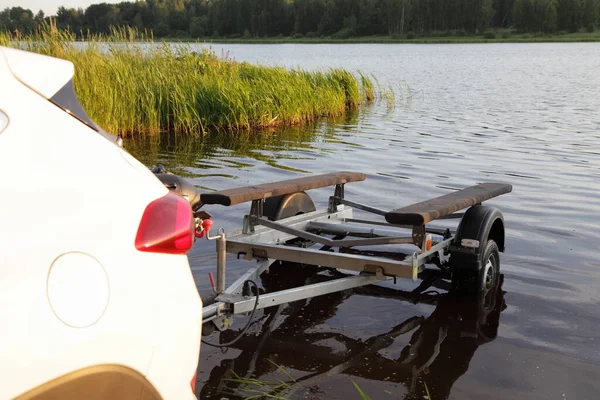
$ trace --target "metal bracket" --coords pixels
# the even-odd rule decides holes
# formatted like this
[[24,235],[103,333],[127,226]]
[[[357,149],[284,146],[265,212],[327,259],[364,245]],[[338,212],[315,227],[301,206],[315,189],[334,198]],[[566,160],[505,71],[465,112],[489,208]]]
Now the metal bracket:
[[244,255],[244,259],[249,261],[253,259],[255,259],[259,261],[264,261],[268,259],[267,252],[266,250],[260,249],[256,249],[252,248]]
[[418,226],[413,226],[412,229],[412,234],[413,244],[418,247],[418,248],[423,249],[423,245],[425,238],[426,232],[425,225],[422,225]]
[[217,329],[222,332],[230,328],[233,324],[233,317],[222,314],[213,319],[212,322]]
[[259,218],[263,216],[263,213],[264,199],[259,199],[257,200],[253,200],[251,204],[250,215],[254,216]]
[[342,183],[343,184],[337,184],[336,187],[335,185],[334,196],[339,198],[342,199],[344,198],[344,184]]
[[342,200],[344,199],[344,184],[337,184],[334,191],[334,195],[329,198],[328,211],[328,212],[332,213],[338,211],[338,206],[342,204]]
[[387,279],[383,273],[383,269],[381,266],[375,265],[365,265],[364,267],[364,271],[367,272],[374,273],[378,280],[385,280]]
[[264,199],[259,199],[257,200],[253,200],[251,204],[250,213],[244,216],[243,223],[243,228],[242,230],[244,234],[249,234],[255,232],[256,221],[262,217],[263,215]]

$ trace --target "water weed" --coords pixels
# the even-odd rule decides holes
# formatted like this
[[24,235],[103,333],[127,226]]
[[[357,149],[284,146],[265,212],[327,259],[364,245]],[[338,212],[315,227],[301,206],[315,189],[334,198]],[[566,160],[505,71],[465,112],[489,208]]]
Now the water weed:
[[258,379],[245,377],[241,377],[232,371],[233,378],[227,379],[225,380],[234,387],[228,386],[224,392],[224,394],[241,397],[245,400],[258,399],[265,399],[290,400],[280,395],[277,393],[289,387],[289,385],[283,381],[275,382],[269,382]]
[[356,389],[361,397],[362,400],[371,400],[371,398],[360,388],[356,382],[352,381],[353,384]]
[[394,91],[390,88],[387,88],[383,93],[383,97],[385,98],[388,111],[390,111],[394,109],[396,102],[395,95]]
[[432,400],[431,396],[428,389],[426,382],[423,382],[427,397],[428,400]]

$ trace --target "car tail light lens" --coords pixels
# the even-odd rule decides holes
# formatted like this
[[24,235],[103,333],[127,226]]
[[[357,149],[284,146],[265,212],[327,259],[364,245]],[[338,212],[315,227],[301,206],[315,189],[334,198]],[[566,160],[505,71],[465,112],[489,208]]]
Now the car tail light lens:
[[191,380],[190,383],[191,388],[193,393],[195,394],[196,388],[197,375],[197,371],[195,371]]
[[169,191],[167,195],[152,202],[146,207],[139,226],[135,241],[135,245],[138,251],[173,254],[185,254],[190,250],[193,244],[193,234],[194,226],[192,212],[190,205],[184,198],[173,192]]

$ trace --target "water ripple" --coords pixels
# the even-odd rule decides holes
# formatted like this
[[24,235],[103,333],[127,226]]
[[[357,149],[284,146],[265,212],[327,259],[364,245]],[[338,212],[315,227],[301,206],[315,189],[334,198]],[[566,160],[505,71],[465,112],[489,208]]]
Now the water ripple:
[[[283,45],[274,50],[268,45],[215,45],[214,49],[226,48],[236,59],[271,65],[296,66],[311,70],[338,67],[357,69],[377,77],[382,87],[392,87],[396,93],[396,105],[391,111],[382,102],[340,121],[324,121],[307,128],[287,128],[265,134],[202,138],[193,142],[171,137],[159,145],[152,140],[129,143],[129,149],[148,165],[161,162],[190,176],[195,184],[206,188],[221,189],[338,170],[358,170],[368,175],[367,181],[346,186],[346,197],[384,209],[396,208],[488,180],[513,183],[513,192],[489,202],[503,210],[507,231],[507,252],[502,256],[507,308],[502,315],[499,334],[501,344],[536,349],[549,356],[567,374],[571,359],[560,358],[560,354],[599,365],[600,288],[600,194],[600,73],[600,52],[597,44],[538,44],[425,46],[417,45]],[[350,318],[348,302],[328,324],[339,323],[334,330],[352,332],[360,339],[366,322],[383,321],[401,312],[382,301],[378,307],[368,308],[365,302],[352,302]],[[213,211],[220,223],[229,229],[238,226],[246,207],[239,206],[222,215],[220,210]],[[204,247],[191,253],[198,271],[207,269],[215,259],[199,257],[209,249]],[[310,192],[317,204],[327,205],[330,188]],[[511,369],[521,371],[521,366],[502,361]],[[499,371],[489,373],[488,379],[501,375]],[[411,311],[432,312],[415,306]],[[494,351],[486,349],[482,359]],[[477,374],[472,368],[465,377]],[[560,392],[547,397],[561,398]]]

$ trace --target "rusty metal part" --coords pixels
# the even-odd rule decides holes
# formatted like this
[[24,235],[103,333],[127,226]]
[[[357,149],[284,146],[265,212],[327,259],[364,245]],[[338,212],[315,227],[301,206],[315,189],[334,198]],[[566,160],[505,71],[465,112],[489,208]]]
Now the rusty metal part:
[[200,196],[203,204],[217,204],[229,206],[245,202],[314,189],[329,186],[365,180],[366,175],[362,173],[343,171],[276,182],[238,188],[224,190],[216,192],[204,193]]
[[383,273],[383,269],[381,266],[375,265],[365,265],[364,267],[364,271],[367,272],[374,273],[379,280],[385,280],[386,278],[384,274]]
[[469,207],[498,196],[512,191],[512,185],[496,183],[485,183],[467,188],[432,199],[397,209],[387,213],[385,217],[388,222],[394,224],[419,226],[457,211]]
[[412,232],[412,236],[413,244],[418,247],[418,248],[423,249],[423,245],[426,233],[425,226],[423,225],[419,225],[417,226],[413,226]]

